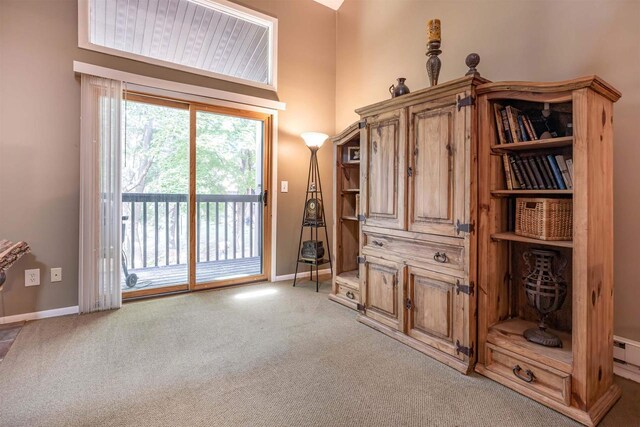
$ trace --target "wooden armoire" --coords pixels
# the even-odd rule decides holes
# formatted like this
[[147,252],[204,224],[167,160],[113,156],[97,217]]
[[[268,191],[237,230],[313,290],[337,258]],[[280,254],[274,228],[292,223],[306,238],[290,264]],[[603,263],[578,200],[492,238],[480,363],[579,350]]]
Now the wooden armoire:
[[[471,369],[476,356],[475,327],[476,257],[475,218],[477,121],[475,111],[476,87],[487,81],[477,76],[468,76],[459,79],[368,106],[356,111],[361,117],[358,127],[361,154],[359,182],[358,245],[361,249],[357,259],[359,282],[357,307],[361,312],[359,321],[399,340],[465,373]],[[334,280],[333,298],[340,296],[342,270],[338,267]],[[338,235],[336,250],[336,266],[342,265],[340,257],[346,252]],[[353,129],[333,142],[341,147],[352,135]],[[336,168],[341,169],[340,159],[336,158]],[[341,199],[335,205],[340,209]]]
[[[358,109],[361,120],[333,139],[335,157],[334,274],[331,298],[359,311],[358,320],[464,373],[474,370],[586,425],[596,425],[621,395],[613,379],[613,104],[622,95],[599,77],[591,76],[558,83],[494,82],[472,75]],[[563,342],[561,348],[532,343],[523,337],[525,330],[538,327],[539,317],[525,293],[523,257],[532,250],[554,251],[565,264],[566,300],[547,319],[549,330]],[[532,198],[571,200],[572,240],[541,240],[516,233],[517,201]],[[506,106],[513,111],[535,111],[542,114],[547,125],[554,122],[549,135],[505,142],[499,114]],[[572,160],[571,185],[560,189],[550,187],[552,180],[540,158],[556,156]],[[504,164],[526,158],[532,169],[539,164],[538,187],[514,186],[515,175]],[[359,147],[359,162],[351,162],[348,152]],[[532,132],[522,118],[521,134]]]

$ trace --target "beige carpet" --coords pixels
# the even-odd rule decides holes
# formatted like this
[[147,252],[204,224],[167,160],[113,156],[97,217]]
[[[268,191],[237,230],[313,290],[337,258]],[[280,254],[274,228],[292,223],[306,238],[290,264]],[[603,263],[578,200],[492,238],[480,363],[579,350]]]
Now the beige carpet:
[[[328,284],[317,295],[310,285],[292,288],[289,282],[183,295],[126,304],[123,309],[114,312],[41,320],[26,324],[0,367],[0,426],[330,426],[552,426],[575,425],[571,420],[479,375],[465,376],[355,321],[356,313],[327,300]],[[616,378],[623,389],[623,398],[604,419],[603,426],[640,426],[640,384]],[[260,296],[246,293],[270,288]]]

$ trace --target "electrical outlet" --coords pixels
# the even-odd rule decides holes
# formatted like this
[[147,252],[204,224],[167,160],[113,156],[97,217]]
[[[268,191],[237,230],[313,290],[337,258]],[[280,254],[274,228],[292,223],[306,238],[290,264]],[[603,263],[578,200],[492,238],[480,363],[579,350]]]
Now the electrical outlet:
[[51,275],[50,281],[53,283],[56,282],[61,282],[62,280],[62,269],[60,268],[51,268],[50,276]]
[[288,191],[288,181],[281,181],[281,192],[283,193],[287,193]]
[[40,269],[32,269],[28,270],[25,270],[25,286],[35,286],[40,285]]

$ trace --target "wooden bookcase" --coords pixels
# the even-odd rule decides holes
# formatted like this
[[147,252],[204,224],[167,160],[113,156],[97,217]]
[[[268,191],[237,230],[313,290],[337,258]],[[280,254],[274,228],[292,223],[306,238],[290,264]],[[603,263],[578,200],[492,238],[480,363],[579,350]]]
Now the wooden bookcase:
[[[499,82],[478,86],[479,151],[478,156],[479,185],[478,270],[478,350],[476,371],[587,425],[596,425],[620,396],[620,389],[613,382],[613,104],[621,94],[597,76],[557,83]],[[551,328],[563,341],[563,348],[550,348],[527,341],[522,334],[525,329],[537,326],[537,312],[527,305],[522,284],[523,262],[521,253],[531,248],[553,249],[568,261],[564,276],[568,284],[568,294],[562,308],[547,319]],[[563,153],[573,158],[573,189],[534,190],[507,189],[502,153]],[[573,202],[573,241],[545,241],[519,236],[514,233],[514,202],[517,197],[571,198]],[[548,102],[552,115],[557,114],[558,137],[526,142],[500,144],[494,110],[494,103],[530,109],[541,108]],[[573,134],[565,135],[569,120],[573,125]],[[516,375],[529,369],[532,378]]]
[[334,153],[334,174],[333,178],[334,188],[333,253],[334,259],[333,267],[332,290],[329,298],[348,307],[355,309],[360,302],[360,283],[357,259],[360,252],[360,222],[358,218],[359,212],[360,184],[360,162],[349,159],[349,150],[360,149],[360,131],[358,123],[354,123],[338,135],[332,138]]

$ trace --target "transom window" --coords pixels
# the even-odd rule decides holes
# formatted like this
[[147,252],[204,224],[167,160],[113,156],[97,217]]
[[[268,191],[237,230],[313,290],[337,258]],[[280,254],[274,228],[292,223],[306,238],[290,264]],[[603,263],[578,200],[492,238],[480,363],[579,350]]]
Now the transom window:
[[276,56],[277,19],[262,14],[223,0],[79,0],[79,47],[223,79],[275,90],[276,86],[275,60]]

